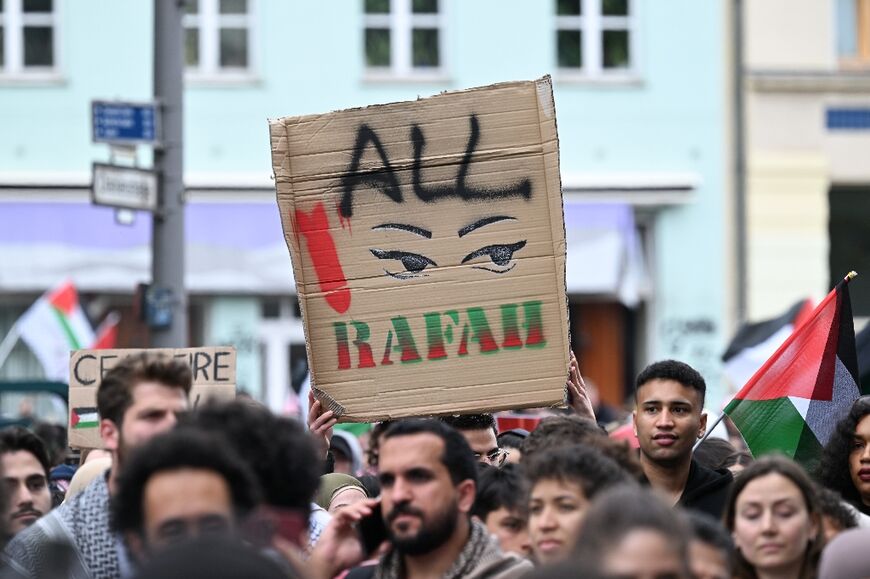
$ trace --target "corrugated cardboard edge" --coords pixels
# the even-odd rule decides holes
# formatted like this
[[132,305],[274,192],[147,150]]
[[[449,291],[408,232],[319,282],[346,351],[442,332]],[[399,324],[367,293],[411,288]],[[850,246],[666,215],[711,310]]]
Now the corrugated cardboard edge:
[[317,400],[318,400],[325,406],[327,410],[331,410],[337,418],[343,417],[346,413],[345,408],[332,397],[321,389],[312,386],[311,390]]
[[[561,247],[554,247],[554,256],[561,256],[561,268],[555,268],[557,277],[556,286],[564,290],[565,304],[565,315],[561,319],[561,335],[566,336],[569,349],[571,344],[569,318],[569,303],[566,282],[567,273],[566,244],[566,234],[564,214],[564,198],[562,190],[559,152],[559,142],[557,121],[551,76],[547,75],[535,81],[539,115],[539,127],[543,128],[547,124],[552,122],[555,151],[555,167],[545,167],[545,176],[548,192],[554,181],[558,184],[559,197],[550,197],[550,219],[552,231],[562,230]],[[565,376],[568,377],[570,372],[570,357],[565,351]],[[545,148],[544,156],[546,157],[549,140],[542,133],[541,141]],[[567,405],[569,398],[567,379],[562,405]],[[542,120],[541,113],[547,118]]]

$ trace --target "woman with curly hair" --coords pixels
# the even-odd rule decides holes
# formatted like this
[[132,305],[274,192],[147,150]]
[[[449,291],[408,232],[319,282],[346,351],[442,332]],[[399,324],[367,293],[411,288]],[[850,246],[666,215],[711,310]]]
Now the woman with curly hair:
[[870,514],[870,397],[866,396],[858,399],[852,406],[847,416],[838,423],[823,452],[823,457],[817,472],[817,478],[822,485],[840,493],[844,499],[865,514]]
[[736,549],[735,558],[735,577],[739,579],[773,579],[780,578],[809,579],[815,577],[820,553],[825,544],[814,484],[800,466],[791,460],[781,456],[765,456],[748,466],[734,482],[725,511],[725,524],[733,536]]

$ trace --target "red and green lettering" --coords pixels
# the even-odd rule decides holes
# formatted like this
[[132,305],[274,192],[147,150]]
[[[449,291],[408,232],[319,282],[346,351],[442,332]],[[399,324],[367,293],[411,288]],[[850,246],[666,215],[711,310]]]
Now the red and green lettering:
[[500,306],[503,334],[502,348],[507,349],[518,349],[523,347],[523,343],[520,334],[517,316],[517,312],[518,308],[517,304],[505,304]]
[[459,325],[459,313],[455,310],[449,310],[443,314],[449,317],[453,324],[447,324],[446,328],[442,331],[441,318],[440,312],[433,312],[424,314],[424,318],[426,323],[428,350],[427,359],[432,360],[444,359],[448,357],[445,345],[452,343],[453,333],[453,325]]
[[[371,345],[367,342],[370,338],[371,332],[367,323],[355,321],[350,322],[356,331],[356,339],[353,340],[353,345],[357,347],[359,363],[357,368],[368,368],[377,366],[374,361]],[[336,337],[339,369],[350,369],[352,365],[350,358],[350,348],[348,342],[348,338],[347,325],[343,322],[334,322],[333,326]]]
[[525,347],[530,348],[540,348],[546,346],[546,340],[544,339],[542,315],[542,301],[527,301],[522,304],[523,306],[525,321],[524,325],[527,331]]
[[[542,308],[543,304],[540,300],[499,305],[498,310],[501,321],[501,345],[497,342],[484,309],[480,307],[466,308],[464,322],[459,310],[423,313],[427,351],[426,360],[444,360],[451,356],[448,345],[457,343],[454,356],[464,357],[469,355],[469,342],[477,342],[482,354],[496,353],[501,350],[538,349],[545,347]],[[394,343],[399,352],[399,361],[405,364],[422,361],[408,317],[395,316],[390,319],[390,326],[387,330],[383,354],[380,364],[376,364],[371,343],[372,333],[370,324],[357,321],[333,323],[339,369],[351,369],[353,365],[351,358],[351,344],[356,348],[358,357],[357,368],[371,368],[378,365],[388,366],[393,364],[392,355]],[[356,339],[349,340],[348,325],[352,326]],[[521,328],[525,330],[525,341],[521,335]],[[457,331],[462,326],[461,338]]]
[[[476,307],[467,308],[466,312],[471,325],[471,339],[478,342],[482,353],[493,353],[498,351],[498,346],[494,338],[485,314],[483,308]],[[463,338],[465,339],[467,335],[464,331]]]
[[401,355],[400,359],[402,363],[420,362],[421,358],[417,350],[416,346],[410,326],[407,320],[404,316],[395,316],[391,320],[396,335],[398,346],[401,351]]

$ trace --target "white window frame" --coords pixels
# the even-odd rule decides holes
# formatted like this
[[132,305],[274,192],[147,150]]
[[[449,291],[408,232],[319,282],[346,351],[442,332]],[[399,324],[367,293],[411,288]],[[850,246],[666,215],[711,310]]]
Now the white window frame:
[[[602,0],[581,0],[581,15],[575,16],[555,15],[555,31],[564,30],[581,30],[581,48],[583,59],[579,68],[558,67],[558,34],[553,34],[555,63],[558,71],[557,80],[602,81],[635,81],[638,77],[638,18],[637,11],[639,3],[635,0],[628,0],[628,16],[606,16],[602,14]],[[608,30],[627,30],[629,39],[629,66],[625,68],[608,69],[603,66],[603,33]]]
[[[193,26],[199,29],[198,49],[199,61],[197,68],[185,66],[185,79],[194,82],[249,82],[255,80],[256,63],[255,58],[256,35],[254,14],[256,10],[256,0],[247,0],[247,14],[219,14],[220,0],[199,0],[199,12],[195,14],[183,14],[183,25],[186,33],[187,28]],[[220,67],[220,30],[225,27],[246,28],[248,32],[247,38],[248,67]]]
[[[364,12],[365,8],[363,1],[363,48],[362,57],[366,80],[421,80],[442,81],[446,78],[445,23],[445,8],[446,0],[439,0],[438,12],[434,14],[416,14],[412,12],[412,0],[390,0],[390,12],[383,14],[370,14]],[[438,49],[439,67],[414,67],[412,63],[413,55],[412,36],[414,28],[433,28],[438,30]],[[368,67],[365,62],[365,45],[364,36],[366,28],[385,28],[390,30],[390,66]]]
[[[61,0],[54,0],[51,13],[24,13],[23,8],[24,0],[3,0],[3,10],[0,14],[0,25],[3,29],[4,61],[0,69],[0,79],[5,80],[13,79],[32,80],[53,80],[59,78],[60,63],[59,54],[60,36],[58,23]],[[24,66],[24,30],[25,26],[50,26],[52,30],[52,66]]]

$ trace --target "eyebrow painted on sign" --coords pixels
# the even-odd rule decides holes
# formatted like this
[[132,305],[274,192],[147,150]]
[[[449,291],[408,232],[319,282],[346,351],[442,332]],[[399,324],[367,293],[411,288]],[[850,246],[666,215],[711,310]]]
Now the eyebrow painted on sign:
[[492,216],[483,218],[461,228],[458,232],[458,237],[462,237],[470,233],[487,225],[501,221],[508,220],[517,220],[513,217],[500,215],[501,216]]
[[[418,124],[412,125],[410,135],[413,146],[414,157],[411,169],[411,179],[415,195],[421,200],[428,203],[444,198],[457,197],[465,201],[482,200],[493,200],[519,197],[527,200],[531,198],[531,181],[527,178],[512,184],[500,187],[469,187],[466,182],[470,165],[481,135],[480,123],[476,115],[472,114],[469,119],[470,129],[467,145],[459,166],[454,184],[424,187],[422,174],[423,154],[426,143],[423,131]],[[349,218],[353,213],[353,196],[357,188],[362,186],[380,191],[397,204],[404,201],[395,172],[388,155],[376,131],[366,124],[361,124],[358,130],[350,163],[341,180],[342,195],[339,211],[340,217]],[[361,169],[361,158],[369,146],[373,146],[382,164],[374,168]]]
[[[430,312],[423,314],[426,328],[425,341],[427,349],[425,359],[432,361],[442,360],[454,355],[459,358],[471,355],[470,344],[476,341],[479,354],[492,354],[504,350],[532,349],[543,348],[546,344],[544,337],[541,300],[504,304],[498,308],[502,333],[499,341],[483,308],[470,306],[463,311]],[[404,364],[423,361],[423,357],[418,349],[413,331],[406,316],[394,316],[390,321],[390,326],[380,332],[372,332],[373,324],[357,321],[332,323],[336,340],[338,368],[342,370],[354,368],[351,345],[357,350],[357,368],[373,368],[375,364],[371,340],[379,333],[384,337],[383,356],[379,365],[383,366],[392,365],[394,346],[399,350],[398,361]],[[355,339],[349,340],[349,324],[355,332]],[[525,328],[525,340],[521,334],[521,328]],[[520,308],[524,320],[520,324]],[[456,345],[448,351],[447,345]]]
[[432,239],[432,232],[428,230],[408,224],[394,223],[385,223],[372,227],[372,230],[383,230],[385,229],[407,231],[428,239]]

